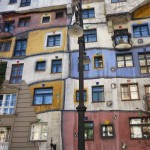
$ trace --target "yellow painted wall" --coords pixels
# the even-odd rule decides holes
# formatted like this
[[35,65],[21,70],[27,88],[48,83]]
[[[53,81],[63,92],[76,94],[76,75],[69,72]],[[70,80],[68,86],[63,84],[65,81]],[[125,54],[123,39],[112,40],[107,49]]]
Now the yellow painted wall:
[[[64,51],[66,50],[67,38],[67,28],[52,28],[50,29],[42,30],[38,30],[30,32],[28,38],[28,42],[26,52],[27,57],[29,55],[30,55],[42,53],[49,53],[56,52],[62,50],[60,51]],[[46,35],[49,33],[54,33],[54,34],[58,32],[61,32],[62,34],[61,39],[62,37],[61,41],[62,39],[61,45],[57,47],[45,47],[45,39],[47,43],[47,40]]]
[[[52,87],[53,89],[53,97],[52,104],[48,105],[44,105],[34,106],[35,112],[37,113],[44,112],[50,110],[61,110],[63,108],[63,104],[64,90],[64,81],[54,81],[52,82],[44,82],[36,84],[33,85],[29,87],[31,92],[32,97],[32,101],[33,103],[34,91],[35,88],[45,88]],[[45,84],[45,86],[43,87],[42,86],[42,84]]]
[[[5,52],[0,52],[0,58],[3,57],[1,58],[5,57],[3,58],[9,58],[13,56],[14,49],[15,43],[15,37],[14,37],[8,40],[10,41],[11,41],[11,46],[9,51]],[[0,42],[4,42],[9,41],[7,40],[0,40]]]
[[136,10],[133,14],[133,19],[146,18],[150,17],[150,3],[149,3],[145,5]]

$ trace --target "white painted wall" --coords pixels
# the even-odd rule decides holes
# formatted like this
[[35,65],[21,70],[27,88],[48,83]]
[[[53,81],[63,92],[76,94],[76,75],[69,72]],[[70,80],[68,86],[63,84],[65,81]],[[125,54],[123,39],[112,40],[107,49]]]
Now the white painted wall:
[[52,139],[53,137],[53,144],[56,144],[57,150],[62,150],[62,144],[61,129],[61,111],[56,111],[52,112],[48,112],[39,114],[37,114],[37,118],[41,120],[39,121],[42,122],[47,123],[47,136],[48,134],[47,142],[40,142],[39,145],[39,150],[50,150],[51,137]]
[[[86,108],[87,106],[87,110],[110,110],[137,110],[137,108],[142,109],[143,109],[144,105],[143,103],[144,89],[144,85],[148,85],[150,83],[150,79],[148,78],[141,79],[143,78],[132,79],[120,78],[118,78],[108,79],[101,78],[103,79],[98,79],[84,80],[84,89],[88,90],[87,91],[87,100],[85,103]],[[66,80],[65,95],[65,110],[76,110],[78,103],[74,103],[75,91],[79,89],[78,86],[78,80],[69,78],[69,79]],[[140,100],[130,101],[122,101],[121,99],[120,84],[124,84],[123,83],[138,83],[139,90],[140,96]],[[92,86],[96,86],[96,82],[99,82],[99,85],[104,85],[104,92],[105,102],[102,102],[92,103]],[[113,106],[112,107],[108,107],[106,103],[111,100],[113,102]],[[114,83],[116,84],[116,88],[114,89],[111,88],[111,84]]]
[[[63,79],[68,77],[69,71],[69,54],[65,53],[55,53],[53,54],[48,54],[44,55],[36,56],[29,57],[22,60],[17,59],[9,60],[8,62],[6,74],[6,80],[10,80],[10,79],[12,64],[17,64],[17,61],[19,61],[19,63],[24,63],[24,65],[22,79],[23,80],[28,84],[29,84],[40,81],[49,80]],[[55,60],[57,55],[58,57],[58,59],[62,59],[62,73],[51,73],[51,63],[54,58]],[[36,62],[40,60],[45,60],[46,62],[46,70],[44,71],[35,71]]]

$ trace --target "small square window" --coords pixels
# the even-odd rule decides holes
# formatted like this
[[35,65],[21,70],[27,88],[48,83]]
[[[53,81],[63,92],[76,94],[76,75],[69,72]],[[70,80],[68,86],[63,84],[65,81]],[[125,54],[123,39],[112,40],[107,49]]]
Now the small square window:
[[49,23],[50,21],[50,16],[44,16],[42,19],[42,23]]
[[52,36],[48,36],[47,41],[47,47],[49,47],[60,46],[61,35],[50,35]]
[[52,60],[52,67],[51,72],[54,73],[61,73],[62,71],[62,60],[60,59],[58,60]]
[[83,13],[83,19],[92,18],[94,18],[95,17],[94,8],[90,8],[92,9],[84,9],[82,15]]
[[31,125],[31,131],[30,140],[33,141],[46,141],[47,139],[47,123],[35,123]]
[[30,17],[26,17],[28,18],[20,18],[18,26],[21,27],[29,26],[30,21]]
[[114,136],[114,130],[113,125],[109,125],[111,124],[107,125],[103,125],[99,126],[101,127],[101,137],[104,138],[113,138]]
[[36,63],[36,71],[45,71],[46,62],[44,61],[40,61]]
[[112,3],[122,2],[126,2],[126,0],[111,0]]
[[96,29],[91,29],[93,30],[84,30],[84,38],[85,42],[88,42],[86,43],[91,42],[96,42],[97,40],[97,36]]
[[11,42],[3,42],[1,43],[0,44],[0,51],[4,51],[5,52],[10,50]]
[[[79,101],[79,91],[80,90],[76,91],[76,101],[80,102]],[[84,92],[84,96],[83,94],[84,98],[84,101],[88,100],[87,99],[87,94],[85,89]]]
[[31,0],[21,0],[20,8],[21,7],[30,6]]
[[99,68],[103,68],[103,57],[101,56],[95,56],[94,59],[94,68],[98,69]]
[[93,86],[92,89],[92,102],[97,102],[104,101],[104,86]]
[[62,12],[56,12],[56,19],[63,18],[64,13]]
[[93,121],[89,121],[91,122],[85,122],[84,127],[84,136],[85,140],[93,140],[94,138],[94,125]]

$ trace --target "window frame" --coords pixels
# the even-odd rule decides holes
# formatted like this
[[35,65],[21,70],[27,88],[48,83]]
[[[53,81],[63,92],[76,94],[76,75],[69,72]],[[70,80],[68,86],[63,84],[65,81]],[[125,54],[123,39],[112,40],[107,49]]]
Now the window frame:
[[[120,54],[116,54],[116,59],[117,68],[127,68],[134,67],[134,62],[132,53],[126,53],[122,54],[118,53]],[[128,61],[130,60],[126,59],[127,54],[128,55],[132,56],[131,57],[130,61],[132,61],[132,66],[127,66],[127,61]],[[124,66],[123,67],[119,67],[118,64],[118,62],[122,62],[120,61],[124,62]],[[123,57],[123,60],[119,60],[117,59],[119,56]]]
[[[55,13],[55,19],[60,19],[64,18],[64,11],[59,11]],[[58,15],[62,14],[62,16],[61,17]]]
[[[106,139],[111,139],[115,137],[115,133],[113,124],[101,124],[100,127],[101,134],[101,138]],[[109,125],[112,129],[112,136],[109,136],[107,131],[106,130],[107,134],[106,136],[103,135],[104,131],[103,133],[103,127],[106,127],[104,128],[108,127]]]
[[[134,39],[135,38],[139,38],[148,37],[150,36],[150,31],[148,23],[145,24],[135,25],[132,26],[133,34]],[[145,25],[147,28],[147,34],[149,35],[146,36],[142,35],[142,29],[140,28],[144,27]],[[139,30],[140,36],[135,36],[135,27],[139,27],[139,29],[140,31]]]
[[[15,20],[10,20],[12,21],[5,21],[4,26],[4,31],[7,32],[12,32],[14,30],[15,26]],[[6,28],[6,26],[7,26],[7,27]]]
[[[0,114],[3,115],[11,115],[15,114],[15,110],[17,101],[17,95],[14,93],[10,93],[12,94],[0,94],[0,96],[4,97],[1,99],[0,100]],[[7,108],[7,113],[5,113],[5,112]],[[7,95],[9,98],[10,99],[7,99]],[[15,99],[12,98],[16,97],[15,98]],[[13,112],[10,111],[14,110],[13,111]]]
[[[30,137],[30,141],[33,142],[46,142],[48,139],[48,126],[47,122],[42,122],[38,123],[32,123],[31,126]],[[36,140],[32,139],[32,137],[33,133],[36,133],[34,132],[33,131],[33,125],[38,125],[38,132],[35,132],[38,133],[38,139]],[[41,136],[42,138],[41,134],[42,136],[42,133],[46,133],[47,134],[46,139],[40,139]],[[42,126],[46,126],[46,131],[44,132],[42,132]],[[40,130],[39,131],[39,129],[40,129]]]
[[[38,61],[36,62],[35,71],[45,71],[46,69],[46,61]],[[38,69],[39,65],[38,67],[39,63],[44,63],[44,69]]]
[[[53,87],[46,87],[46,88],[36,88],[34,89],[33,104],[34,106],[40,106],[40,105],[52,105],[53,104],[53,93],[55,92],[53,91]],[[50,95],[52,97],[50,103],[47,104],[43,103],[45,100],[44,98],[45,98],[45,95]],[[36,90],[44,90],[44,89],[49,89],[50,90],[50,93],[40,93],[40,94],[35,94]],[[35,103],[37,101],[35,99],[36,96],[42,96],[42,103],[41,104],[37,104]],[[35,96],[35,95],[37,95]]]
[[17,0],[10,0],[9,3],[10,4],[18,3],[17,2]]
[[148,93],[147,91],[147,88],[149,88],[149,91],[150,89],[150,85],[144,85],[145,95],[147,97],[146,100],[150,100],[150,91]]
[[[147,60],[147,55],[150,55],[150,52],[147,52],[143,53],[138,53],[138,57],[140,69],[140,73],[143,74],[149,74],[150,72],[150,65],[148,65],[149,60],[150,62],[150,58],[148,59]],[[142,73],[141,70],[142,66],[144,68],[146,68],[146,73]],[[140,62],[140,60],[144,60],[145,61],[145,65],[141,65]],[[144,55],[144,59],[140,59],[140,57],[139,59],[140,55]]]
[[0,45],[0,52],[6,52],[10,51],[11,45],[11,41],[6,41],[8,42],[1,42]]
[[[13,84],[18,84],[22,82],[22,78],[23,72],[24,64],[13,64],[12,66],[10,79],[10,83]],[[16,68],[13,67],[17,67],[16,66],[20,68],[17,68],[17,72],[17,76],[15,75],[14,77],[13,75],[13,71],[16,71],[16,70],[12,70]],[[12,81],[14,78],[15,80],[15,83],[12,82]],[[21,79],[18,81],[15,79],[17,79]],[[20,74],[21,71],[21,76]],[[21,69],[21,67],[22,67],[22,68]],[[16,81],[17,81],[17,82],[16,83]]]
[[[143,132],[143,127],[145,127],[149,126],[150,129],[150,124],[149,120],[150,122],[150,117],[130,117],[129,120],[130,134],[130,136],[131,140],[135,140],[140,139],[145,140],[150,139],[150,135],[149,138],[144,138],[143,135],[144,137]],[[141,131],[142,137],[138,137],[140,138],[136,137],[134,137],[136,138],[132,137],[132,133],[131,129],[132,131],[131,127],[138,127],[138,129],[141,125]],[[138,124],[134,123],[132,125],[131,120],[135,120],[133,119],[140,119],[141,121],[141,123],[137,123]],[[147,119],[148,121],[147,125],[146,123],[142,123],[143,122],[142,119]]]
[[[62,73],[62,72],[63,67],[62,69],[63,65],[62,62],[63,64],[62,59],[53,59],[51,63],[51,73]],[[62,63],[57,64],[53,64],[57,62],[60,61]],[[56,68],[56,71],[53,71],[54,68]],[[59,68],[61,68],[60,72],[59,69]]]
[[18,27],[26,27],[30,26],[30,23],[31,17],[25,17],[23,18],[19,18]]
[[[103,69],[104,67],[104,60],[102,55],[96,55],[98,56],[94,56],[94,63],[93,61],[94,65],[94,69]],[[96,65],[97,64],[95,59],[97,58],[101,58],[102,65],[101,67],[99,61],[100,63],[100,60],[96,60],[98,61],[98,65],[99,65],[97,68]]]
[[[105,95],[104,90],[104,85],[100,85],[96,86],[92,86],[92,103],[103,102],[105,101],[105,98],[104,93]],[[97,100],[93,99],[95,97],[93,96],[95,92],[96,96],[96,97],[100,97],[99,96],[103,98],[104,99],[95,99]],[[100,88],[98,89],[94,92],[94,90],[93,92],[94,88]],[[102,95],[101,96],[101,94],[102,94]]]
[[[93,141],[94,140],[94,122],[92,121],[85,121],[84,124],[84,137],[85,141]],[[89,134],[87,134],[87,138],[85,138],[85,132],[86,130],[89,131],[91,128],[93,132],[93,137],[92,135],[93,138],[89,138]],[[87,123],[92,123],[93,127],[90,127],[86,128],[85,124]],[[88,133],[90,132],[86,132]]]
[[[31,0],[21,0],[20,5],[20,7],[24,7],[32,5],[31,4]],[[25,1],[25,2],[24,3],[24,1]],[[29,1],[29,2],[28,3],[28,1]]]
[[[83,9],[82,12],[83,16],[82,14],[84,20],[85,19],[95,18],[95,9],[94,8],[90,8],[88,9]],[[93,14],[94,14],[91,18],[90,16],[90,11],[93,11],[92,15]],[[84,13],[86,12],[87,17],[84,17]]]
[[[140,100],[139,87],[138,87],[138,83],[129,83],[129,84],[125,83],[125,84],[120,84],[120,94],[121,94],[121,99],[122,101],[136,101],[136,100]],[[133,92],[133,93],[136,92],[137,93],[137,97],[139,97],[137,99],[133,99],[131,98],[131,92]],[[122,97],[122,93],[127,93],[128,96],[129,97],[129,99],[123,99],[123,97]],[[131,91],[130,86],[132,86],[132,85],[136,85],[137,91]],[[122,88],[123,86],[126,86],[128,90],[127,92],[122,92]],[[127,86],[128,86],[128,87]]]
[[[42,18],[42,22],[43,24],[47,24],[50,23],[51,19],[51,17],[49,16],[43,16]],[[44,20],[44,18],[49,18],[48,22],[43,22]]]
[[[75,93],[75,98],[76,102],[79,102],[79,90],[76,90]],[[87,90],[84,90],[84,95],[83,96],[84,98],[84,102],[87,101]]]
[[[17,39],[15,44],[14,55],[15,57],[25,56],[26,55],[25,53],[26,53],[26,48],[27,48],[27,39],[18,39],[18,40]],[[18,50],[16,50],[18,45],[17,44],[19,44],[19,42],[21,42],[21,46],[20,47],[21,47],[21,49]],[[25,44],[25,49],[22,48],[24,45]],[[19,55],[16,55],[17,51]],[[23,43],[24,41],[25,43]],[[24,52],[24,53],[23,52]],[[23,54],[22,53],[23,53]]]
[[[47,48],[52,47],[60,47],[61,45],[61,34],[57,33],[59,34],[52,35],[48,35],[47,37],[47,41],[46,46]],[[51,45],[47,44],[50,42],[49,38],[53,38],[52,39],[53,44]],[[59,45],[56,44],[56,41],[59,41]],[[57,37],[59,37],[59,40],[56,40]]]
[[[84,30],[84,39],[85,43],[90,43],[97,42],[97,29],[90,29],[88,30]],[[95,36],[94,39],[94,41],[91,40],[91,36]],[[90,34],[90,32],[91,32],[91,33]]]
[[128,0],[119,0],[115,1],[111,0],[111,3],[117,3],[122,2],[126,2]]

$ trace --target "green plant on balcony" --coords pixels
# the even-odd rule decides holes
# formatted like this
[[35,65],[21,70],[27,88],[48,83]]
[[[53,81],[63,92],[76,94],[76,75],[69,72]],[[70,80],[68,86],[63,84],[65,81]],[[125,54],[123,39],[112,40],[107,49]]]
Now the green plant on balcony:
[[0,85],[2,85],[2,84],[5,79],[6,70],[7,66],[7,62],[0,62]]

